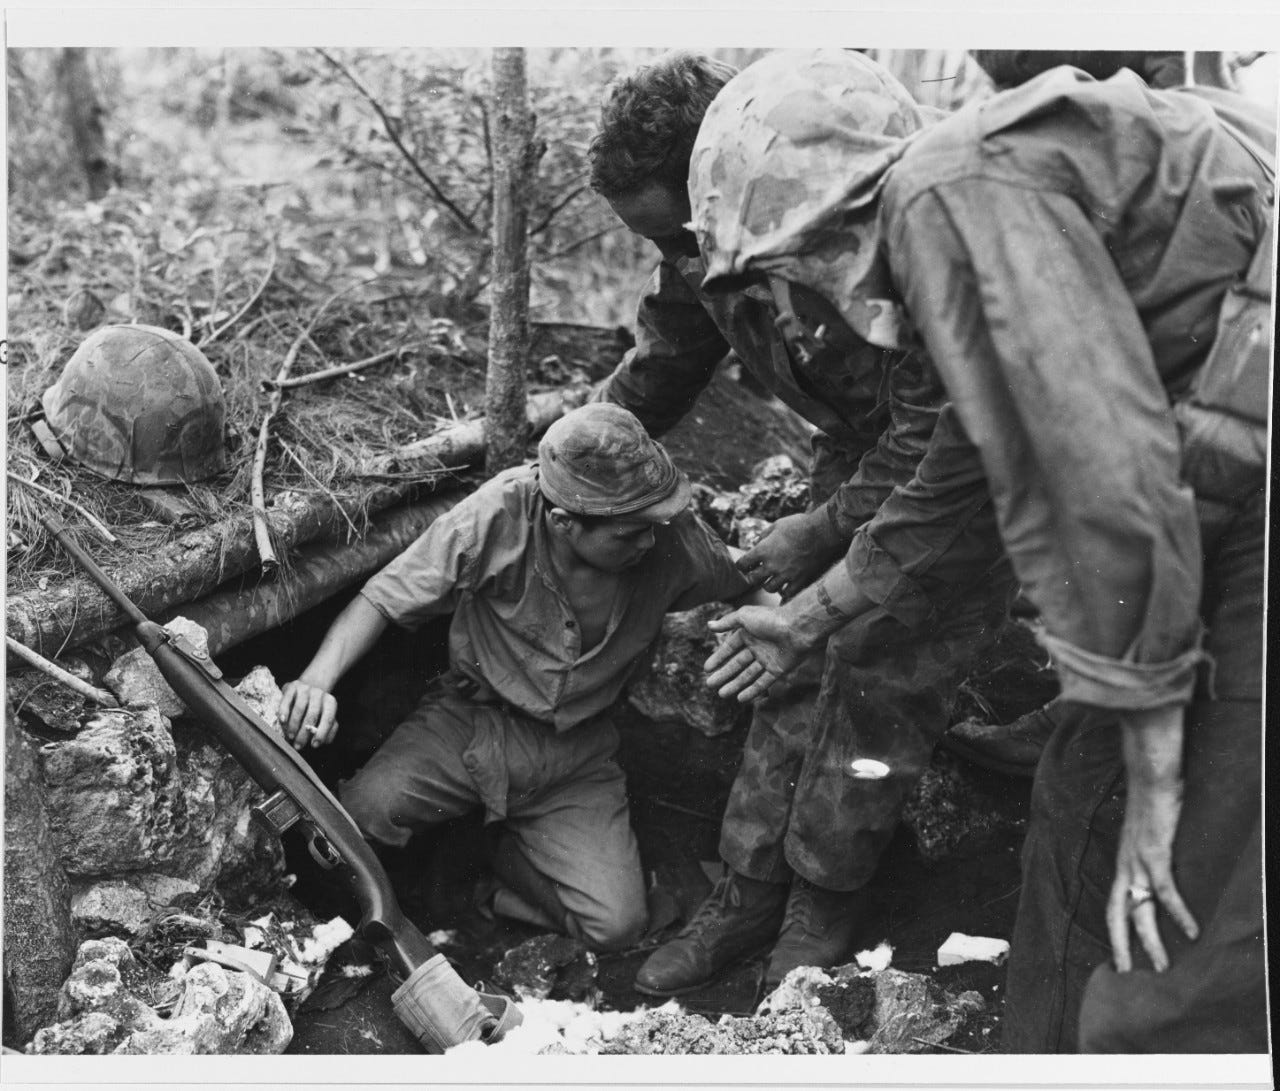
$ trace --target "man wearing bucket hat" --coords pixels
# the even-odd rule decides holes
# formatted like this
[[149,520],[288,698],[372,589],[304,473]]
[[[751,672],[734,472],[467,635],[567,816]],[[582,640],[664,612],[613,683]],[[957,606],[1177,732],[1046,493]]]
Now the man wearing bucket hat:
[[[1126,71],[1102,82],[1059,67],[908,139],[889,137],[874,122],[894,101],[869,91],[858,101],[838,101],[812,73],[833,63],[826,52],[769,56],[726,86],[708,111],[692,156],[689,196],[709,291],[767,284],[793,337],[819,342],[841,330],[886,347],[924,346],[951,399],[952,464],[986,476],[1004,543],[1025,591],[1039,610],[1071,715],[1062,718],[1037,767],[1004,1012],[1005,1048],[1012,1051],[1266,1052],[1268,1041],[1260,856],[1261,675],[1264,508],[1274,213],[1275,117],[1258,118],[1241,99],[1152,90]],[[802,659],[806,646],[862,615],[869,605],[854,565],[838,565],[778,610],[738,610],[720,623],[731,635],[712,678],[745,695],[760,691]],[[840,679],[828,670],[815,719],[840,719]],[[924,479],[945,433],[936,428],[919,472]]]
[[492,911],[576,936],[599,948],[619,948],[635,940],[647,925],[645,890],[621,772],[614,759],[619,740],[607,709],[645,665],[666,613],[741,597],[750,590],[725,548],[689,510],[690,484],[631,414],[617,406],[594,404],[574,410],[551,426],[540,443],[537,463],[501,472],[440,518],[410,548],[370,579],[334,623],[301,678],[285,686],[279,719],[295,746],[325,744],[338,730],[333,686],[392,623],[409,628],[450,612],[449,669],[339,794],[366,837],[377,846],[403,847],[417,831],[475,809],[483,809],[486,822],[505,822],[492,865],[500,883],[493,896]]
[[[923,478],[917,471],[935,429],[952,436],[941,384],[917,353],[885,349],[853,336],[789,348],[777,325],[780,311],[765,286],[741,284],[713,294],[702,289],[705,268],[691,229],[687,187],[689,156],[703,116],[735,70],[702,55],[680,50],[643,65],[611,87],[592,149],[592,183],[628,227],[657,244],[663,259],[643,291],[637,313],[637,343],[602,389],[601,397],[630,409],[657,435],[687,413],[731,347],[748,373],[816,427],[809,511],[779,519],[738,564],[766,589],[792,597],[845,555],[878,607],[849,628],[838,646],[844,718],[815,721],[814,710],[827,652],[819,641],[805,663],[757,705],[723,820],[719,848],[727,873],[681,933],[654,952],[637,973],[636,990],[661,997],[698,989],[743,955],[767,948],[766,988],[800,965],[832,966],[847,958],[864,919],[867,887],[898,824],[902,808],[948,724],[957,689],[1000,631],[1013,587],[980,471],[938,458]],[[907,137],[924,126],[925,114],[889,75],[831,52],[809,76],[835,101],[871,102],[884,139]],[[934,559],[964,557],[959,579]],[[817,156],[805,164],[819,184],[826,176]]]

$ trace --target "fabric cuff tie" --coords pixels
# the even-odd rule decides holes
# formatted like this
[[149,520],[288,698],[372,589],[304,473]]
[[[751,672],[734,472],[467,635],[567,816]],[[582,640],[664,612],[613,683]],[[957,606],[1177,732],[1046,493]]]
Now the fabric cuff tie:
[[1189,703],[1196,685],[1199,665],[1205,663],[1212,670],[1213,658],[1200,647],[1204,633],[1202,625],[1191,649],[1173,659],[1159,663],[1143,663],[1111,658],[1087,651],[1051,634],[1041,626],[1035,628],[1036,639],[1048,652],[1058,672],[1062,687],[1062,698],[1098,707],[1122,710],[1150,709]]

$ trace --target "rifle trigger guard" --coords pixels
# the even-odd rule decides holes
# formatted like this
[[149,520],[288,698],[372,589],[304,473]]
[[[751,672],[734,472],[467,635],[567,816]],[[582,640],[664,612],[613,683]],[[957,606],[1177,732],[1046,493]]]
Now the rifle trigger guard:
[[322,832],[318,830],[313,830],[307,841],[308,850],[313,859],[324,869],[330,870],[338,866],[342,861],[342,857]]

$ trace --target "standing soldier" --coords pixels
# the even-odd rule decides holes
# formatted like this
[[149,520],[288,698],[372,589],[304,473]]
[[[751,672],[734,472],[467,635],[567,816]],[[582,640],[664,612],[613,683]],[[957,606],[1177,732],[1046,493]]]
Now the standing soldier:
[[[922,344],[945,384],[959,433],[973,442],[997,509],[1000,533],[1023,587],[1038,609],[1069,707],[1037,768],[1005,1010],[1006,1047],[1013,1051],[1265,1052],[1268,1036],[1260,879],[1261,674],[1264,502],[1274,205],[1275,120],[1252,117],[1246,103],[1150,89],[1129,72],[1100,83],[1061,67],[903,140],[880,122],[898,108],[873,63],[849,53],[773,54],[727,85],[708,111],[692,157],[689,194],[709,292],[767,284],[793,336],[821,344],[848,329],[886,348]],[[853,572],[842,566],[776,610],[741,609],[724,620],[734,631],[712,679],[752,693],[799,661],[824,610],[858,616],[863,592]],[[816,714],[819,724],[843,718],[830,670]]]
[[[979,464],[960,435],[936,375],[918,353],[883,349],[860,336],[797,344],[791,352],[777,330],[778,310],[764,285],[707,294],[686,191],[690,153],[707,107],[735,70],[694,53],[666,54],[611,87],[591,149],[592,183],[628,227],[656,243],[663,258],[639,300],[636,347],[617,368],[601,395],[630,409],[657,435],[686,414],[731,348],[754,378],[816,426],[810,511],[778,520],[739,564],[767,590],[795,596],[836,564],[863,592],[861,616],[827,647],[824,638],[850,618],[826,599],[795,630],[811,637],[806,665],[757,707],[723,821],[720,850],[729,870],[681,934],[655,952],[637,973],[636,990],[665,997],[696,989],[746,952],[772,945],[766,988],[798,965],[833,966],[849,953],[869,882],[900,818],[902,806],[946,729],[957,688],[1003,624],[1013,588]],[[896,141],[918,132],[924,120],[912,99],[886,73],[877,131]],[[812,713],[825,662],[828,679],[840,679],[839,716],[816,722]],[[862,778],[853,763],[869,756],[889,768],[883,779]],[[827,75],[834,95],[850,69],[837,56]],[[746,700],[764,693],[764,683],[742,695]]]

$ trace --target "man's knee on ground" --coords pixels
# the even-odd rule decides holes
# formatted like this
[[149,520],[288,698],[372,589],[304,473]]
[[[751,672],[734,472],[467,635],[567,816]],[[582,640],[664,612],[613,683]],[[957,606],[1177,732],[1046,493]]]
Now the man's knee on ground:
[[351,780],[342,782],[339,787],[339,800],[350,815],[365,839],[374,845],[398,848],[408,843],[413,831],[401,823],[393,792],[388,791],[386,786],[368,783],[374,778],[356,776]]
[[624,949],[635,944],[648,926],[647,907],[641,898],[638,904],[620,905],[611,909],[600,907],[600,912],[580,915],[570,912],[566,914],[570,930],[594,949],[608,951]]

